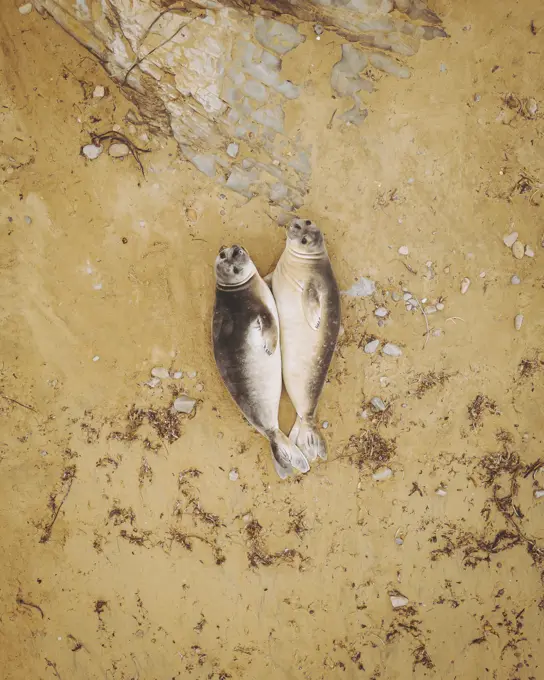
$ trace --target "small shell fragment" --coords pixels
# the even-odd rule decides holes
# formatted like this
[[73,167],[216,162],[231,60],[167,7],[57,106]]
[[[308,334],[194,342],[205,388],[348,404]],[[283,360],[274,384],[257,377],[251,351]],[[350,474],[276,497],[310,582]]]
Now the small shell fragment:
[[514,274],[511,278],[511,284],[514,285],[519,285],[521,281],[519,276],[515,275]]
[[405,606],[408,605],[409,601],[405,596],[399,595],[391,595],[390,598],[391,604],[393,608],[400,608]]
[[441,496],[443,496],[442,497],[447,495],[447,490],[441,487],[438,487],[435,491],[436,495]]
[[390,478],[391,477],[393,473],[391,469],[387,467],[382,467],[372,474],[373,479],[376,481],[383,481]]
[[443,311],[445,307],[445,305],[443,303],[439,302],[436,305],[436,309],[439,311]]
[[535,255],[534,251],[533,250],[530,246],[526,245],[525,248],[525,256],[533,258]]
[[190,414],[192,411],[196,402],[195,400],[183,394],[174,401],[173,406],[174,410],[180,413]]
[[409,249],[407,246],[403,245],[404,246],[399,247],[398,252],[400,255],[407,256],[409,253]]
[[156,378],[163,379],[167,380],[170,376],[168,369],[167,369],[163,367],[154,367],[151,371],[151,375]]
[[374,312],[375,316],[379,317],[380,318],[386,318],[389,313],[389,311],[384,307],[378,307]]
[[514,320],[514,325],[516,330],[518,331],[520,330],[523,323],[524,317],[522,314],[517,314]]
[[461,286],[461,294],[465,295],[470,286],[471,282],[469,278],[466,277],[462,279]]
[[229,480],[232,481],[237,481],[239,477],[239,474],[237,470],[236,469],[232,469],[229,473]]
[[373,397],[370,402],[374,409],[381,412],[385,411],[387,407],[383,401],[380,397]]

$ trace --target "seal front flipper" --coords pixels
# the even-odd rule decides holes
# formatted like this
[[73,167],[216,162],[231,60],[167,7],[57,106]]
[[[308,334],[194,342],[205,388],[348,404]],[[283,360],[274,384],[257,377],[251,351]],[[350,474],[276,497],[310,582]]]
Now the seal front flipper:
[[224,311],[216,307],[214,310],[212,327],[213,331],[213,338],[216,343],[220,337],[224,338],[231,335],[233,330],[233,321],[232,316],[225,314]]
[[270,355],[274,354],[278,345],[279,333],[278,326],[273,316],[268,313],[262,313],[257,318],[255,323],[261,338],[261,342],[267,354]]
[[313,281],[309,281],[304,287],[302,294],[302,304],[304,313],[306,320],[312,329],[317,330],[319,329],[321,323],[322,313],[322,305],[321,296],[318,288]]
[[306,472],[310,469],[308,462],[305,457],[296,445],[292,443],[282,431],[278,429],[269,434],[269,438],[275,467],[280,477],[284,478],[292,472],[292,467],[302,472]]

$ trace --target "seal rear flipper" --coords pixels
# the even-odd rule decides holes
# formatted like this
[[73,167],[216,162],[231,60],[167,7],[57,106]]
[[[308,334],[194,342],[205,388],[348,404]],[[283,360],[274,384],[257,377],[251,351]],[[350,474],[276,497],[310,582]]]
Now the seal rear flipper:
[[323,460],[327,460],[327,449],[325,440],[317,428],[315,422],[298,418],[294,427],[298,427],[298,431],[296,444],[306,457],[308,461],[312,461],[319,457]]
[[270,442],[275,468],[281,478],[285,478],[294,468],[302,472],[307,472],[309,469],[309,464],[305,457],[296,445],[290,441],[284,433],[279,430],[275,430],[270,436]]

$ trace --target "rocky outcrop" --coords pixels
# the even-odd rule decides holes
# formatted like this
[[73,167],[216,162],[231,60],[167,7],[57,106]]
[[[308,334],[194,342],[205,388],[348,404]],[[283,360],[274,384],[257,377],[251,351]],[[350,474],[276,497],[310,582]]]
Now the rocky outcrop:
[[333,73],[332,85],[340,95],[354,97],[354,106],[345,116],[346,121],[359,124],[367,114],[357,93],[370,88],[358,73],[369,65],[400,77],[409,77],[409,70],[398,61],[416,53],[422,40],[445,36],[438,17],[420,0],[258,0],[250,3],[239,0],[160,0],[33,0],[37,8],[55,20],[94,55],[137,108],[150,128],[175,137],[183,157],[216,181],[249,198],[264,193],[271,201],[291,211],[302,204],[310,176],[309,151],[285,134],[283,103],[300,95],[300,86],[282,77],[282,57],[305,41],[297,28],[299,21],[314,21],[316,32],[330,28],[354,44],[343,47],[343,58]]

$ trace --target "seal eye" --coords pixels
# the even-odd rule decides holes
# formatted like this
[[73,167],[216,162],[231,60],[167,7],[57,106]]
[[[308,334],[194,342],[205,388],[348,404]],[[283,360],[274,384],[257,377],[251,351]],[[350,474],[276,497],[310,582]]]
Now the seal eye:
[[219,253],[219,257],[224,260],[226,257],[226,255],[224,251],[222,251]]
[[312,222],[310,220],[306,220],[305,224],[307,225],[305,226],[311,226]]
[[234,257],[238,256],[241,252],[240,248],[236,246],[233,249],[232,253]]
[[239,270],[241,269],[235,266],[234,268],[233,266],[233,270],[234,274],[239,274],[241,270]]
[[306,245],[308,241],[308,239],[304,236],[301,240],[302,244]]
[[301,226],[299,224],[295,223],[294,226],[295,229],[300,230],[301,228]]

